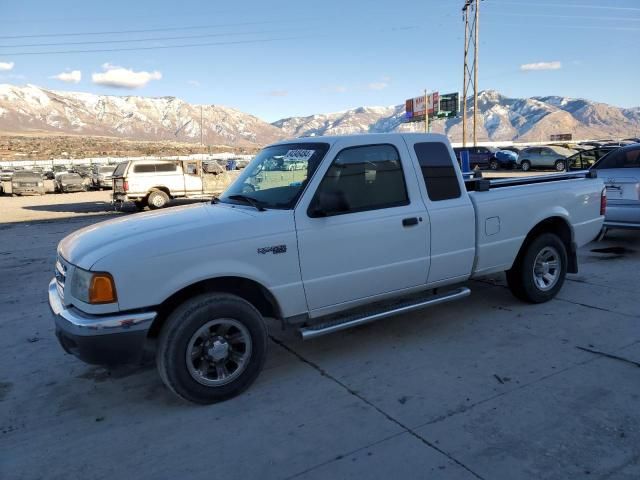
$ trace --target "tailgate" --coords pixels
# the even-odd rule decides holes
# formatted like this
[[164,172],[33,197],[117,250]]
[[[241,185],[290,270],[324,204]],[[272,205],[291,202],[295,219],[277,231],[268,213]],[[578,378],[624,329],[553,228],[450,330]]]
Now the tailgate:
[[611,177],[605,179],[605,185],[607,192],[607,198],[610,200],[635,201],[640,201],[640,178],[635,176],[612,175]]

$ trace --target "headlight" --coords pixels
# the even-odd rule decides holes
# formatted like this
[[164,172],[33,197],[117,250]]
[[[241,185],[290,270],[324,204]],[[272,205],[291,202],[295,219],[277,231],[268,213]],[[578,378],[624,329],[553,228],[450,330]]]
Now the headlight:
[[73,273],[71,285],[71,292],[74,297],[86,303],[94,304],[111,303],[117,301],[117,296],[114,281],[110,274],[103,272],[90,272],[76,267]]

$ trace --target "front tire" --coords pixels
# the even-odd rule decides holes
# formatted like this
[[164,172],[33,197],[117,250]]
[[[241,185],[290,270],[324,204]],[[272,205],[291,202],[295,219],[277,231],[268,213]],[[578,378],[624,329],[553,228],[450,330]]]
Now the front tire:
[[262,369],[266,358],[267,346],[267,330],[261,315],[254,306],[240,297],[224,293],[212,293],[199,295],[186,301],[171,313],[161,332],[156,358],[157,368],[164,383],[178,396],[193,403],[210,404],[226,400],[239,394],[251,385]]
[[513,295],[521,300],[531,303],[544,303],[554,298],[563,285],[566,275],[568,259],[565,245],[557,235],[550,233],[546,233],[537,237],[526,246],[524,251],[520,252],[513,267],[506,272],[508,285]]
[[525,160],[521,162],[521,167],[522,171],[526,172],[530,170],[531,168],[531,164],[529,161]]
[[555,170],[561,172],[565,170],[565,165],[566,165],[564,160],[557,160],[555,163]]
[[499,165],[497,160],[491,160],[489,164],[490,169],[496,171],[494,170],[498,170]]
[[169,196],[163,191],[159,190],[154,190],[149,194],[148,199],[148,204],[149,208],[153,210],[162,208],[166,207],[170,200]]

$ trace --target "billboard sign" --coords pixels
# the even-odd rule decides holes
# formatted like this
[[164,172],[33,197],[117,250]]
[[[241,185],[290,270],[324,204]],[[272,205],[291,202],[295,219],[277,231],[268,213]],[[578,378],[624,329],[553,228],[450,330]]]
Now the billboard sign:
[[572,140],[572,136],[571,132],[566,134],[551,134],[550,137],[550,141],[570,141]]
[[460,96],[458,92],[453,93],[445,94],[440,95],[439,106],[439,116],[444,117],[453,117],[457,116],[460,112]]
[[[405,116],[407,120],[416,119],[420,117],[424,118],[425,112],[425,95],[406,100],[405,105],[406,112]],[[435,92],[428,95],[428,113],[431,117],[439,111],[439,92]]]

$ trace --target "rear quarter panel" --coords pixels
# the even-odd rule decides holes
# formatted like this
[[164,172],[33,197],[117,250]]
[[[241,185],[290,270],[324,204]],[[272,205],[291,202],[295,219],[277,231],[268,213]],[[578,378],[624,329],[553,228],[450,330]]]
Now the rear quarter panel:
[[600,198],[604,185],[600,179],[573,179],[554,182],[498,188],[484,192],[468,192],[476,211],[476,259],[473,276],[479,276],[510,269],[528,233],[539,223],[549,218],[556,217],[564,219],[571,227],[573,240],[579,247],[595,239],[602,227],[604,217],[600,215]]

